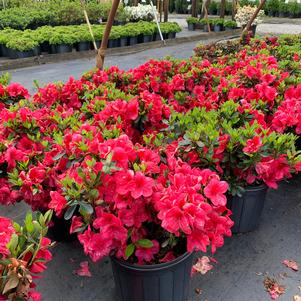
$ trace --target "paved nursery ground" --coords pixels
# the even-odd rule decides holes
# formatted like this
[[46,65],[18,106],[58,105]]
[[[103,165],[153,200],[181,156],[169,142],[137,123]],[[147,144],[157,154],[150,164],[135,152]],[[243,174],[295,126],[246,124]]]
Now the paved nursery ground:
[[[192,279],[189,301],[265,301],[270,299],[263,286],[263,281],[267,276],[276,278],[278,282],[286,287],[286,293],[280,297],[278,301],[293,301],[293,296],[301,294],[298,288],[301,284],[301,271],[293,272],[281,263],[286,259],[291,259],[301,263],[301,175],[286,183],[282,183],[277,191],[269,190],[260,227],[257,231],[248,234],[236,235],[226,241],[224,247],[217,252],[215,258],[218,262],[215,269],[204,276],[198,275]],[[39,290],[43,293],[43,301],[115,301],[113,279],[109,261],[105,260],[95,265],[91,264],[92,278],[82,278],[73,274],[83,260],[87,260],[83,253],[80,244],[75,243],[60,243],[53,249],[54,259],[48,265],[48,269],[39,284]],[[13,208],[0,207],[0,214],[20,220],[27,208],[20,204]],[[195,289],[201,289],[203,293],[197,294]]]
[[[301,176],[292,179],[289,183],[281,183],[279,191],[269,191],[260,227],[256,232],[235,236],[227,240],[224,247],[216,253],[215,258],[218,262],[215,269],[204,276],[196,276],[192,281],[191,291],[189,301],[261,301],[270,300],[269,295],[265,292],[263,281],[267,276],[274,277],[286,287],[286,292],[279,300],[292,301],[294,295],[301,295],[301,291],[297,288],[301,285],[301,271],[294,272],[284,266],[281,262],[285,259],[296,260],[301,265]],[[109,260],[91,266],[92,278],[82,278],[74,275],[73,271],[79,267],[80,262],[86,259],[79,244],[75,243],[60,243],[53,250],[54,260],[48,265],[48,269],[40,283],[39,287],[45,301],[115,301],[113,280]],[[78,78],[81,73],[93,67],[95,61],[86,59],[20,69],[12,72],[13,81],[19,82],[32,90],[32,83],[35,78],[42,84],[53,81],[66,80],[71,75]],[[117,65],[122,68],[127,69],[134,67],[152,58],[160,58],[170,55],[180,58],[185,58],[190,56],[196,43],[192,42],[175,46],[149,50],[139,53],[123,56],[112,56],[107,58],[106,65]],[[301,32],[301,24],[289,24],[284,22],[283,24],[261,24],[258,29],[260,33],[294,33]],[[0,214],[20,221],[27,209],[24,205],[20,204],[11,208],[0,207]],[[202,289],[201,294],[196,293],[195,289]]]

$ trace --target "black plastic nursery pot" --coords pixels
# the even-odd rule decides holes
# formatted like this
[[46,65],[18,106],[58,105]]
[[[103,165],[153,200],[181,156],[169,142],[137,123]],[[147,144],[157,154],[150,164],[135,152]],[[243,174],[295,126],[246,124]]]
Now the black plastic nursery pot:
[[127,37],[124,37],[120,38],[120,46],[123,47],[127,46],[128,44],[128,38]]
[[9,52],[7,47],[5,45],[1,44],[0,46],[1,50],[1,53],[2,57],[8,57],[9,56]]
[[80,52],[82,51],[86,51],[90,50],[90,42],[86,41],[84,42],[79,42],[77,43],[75,49],[76,47],[76,50]]
[[8,55],[10,59],[18,59],[32,57],[38,55],[38,50],[36,49],[31,50],[27,51],[19,51],[12,49],[8,49]]
[[113,48],[120,47],[120,39],[109,39],[108,42],[108,48]]
[[188,30],[191,31],[195,31],[196,27],[196,25],[192,23],[188,23]]
[[214,32],[218,32],[222,31],[222,26],[220,25],[214,25]]
[[242,233],[249,232],[253,231],[257,229],[259,224],[266,197],[266,194],[268,189],[266,185],[261,185],[259,186],[249,187],[245,189],[245,191],[241,197],[237,196],[232,196],[228,197],[227,207],[233,212],[231,218],[234,222],[234,227],[231,229],[233,233]]
[[57,53],[65,53],[72,52],[72,45],[62,44],[58,45],[56,45],[56,49]]
[[193,253],[187,253],[170,262],[152,265],[134,265],[112,257],[111,261],[117,293],[120,301],[186,301],[188,296],[191,270],[193,259]]
[[128,43],[128,45],[133,46],[131,45],[136,45],[138,43],[138,39],[137,36],[135,37],[130,37]]
[[147,43],[152,41],[152,35],[144,35],[143,38],[143,43]]
[[161,39],[160,35],[161,34],[157,33],[155,34],[154,35],[154,41],[160,41]]
[[41,53],[42,52],[51,53],[50,46],[49,42],[44,42],[40,44]]
[[172,32],[168,33],[168,39],[175,39],[176,37],[176,32]]

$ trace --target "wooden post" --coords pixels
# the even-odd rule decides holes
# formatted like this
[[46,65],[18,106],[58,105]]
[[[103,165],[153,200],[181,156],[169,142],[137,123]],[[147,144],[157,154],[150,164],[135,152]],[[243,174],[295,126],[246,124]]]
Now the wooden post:
[[169,0],[164,0],[164,22],[168,22],[168,18],[169,4]]
[[254,20],[255,20],[258,15],[258,14],[265,4],[266,0],[261,0],[260,4],[259,5],[253,15],[244,29],[242,33],[242,37],[249,31]]
[[208,31],[210,34],[211,30],[209,21],[208,16],[207,4],[208,0],[205,0],[204,4],[203,5],[204,15],[204,19],[208,20],[207,21],[207,25]]
[[88,26],[89,31],[93,41],[92,40],[94,48],[97,52],[97,47],[94,36],[89,18],[87,12],[85,8],[85,0],[80,0],[81,4],[84,14],[85,19]]
[[232,0],[232,20],[234,21],[235,20],[235,16],[237,12],[237,0]]
[[197,17],[198,13],[197,15],[197,0],[192,0],[191,5],[191,16],[193,17]]
[[220,18],[224,18],[225,16],[226,2],[226,0],[221,0],[220,14]]
[[103,69],[104,62],[105,56],[105,52],[107,48],[108,41],[112,26],[113,26],[114,20],[120,1],[121,0],[113,0],[112,5],[107,22],[104,33],[102,39],[101,45],[98,51],[98,53],[96,59],[96,64],[97,68],[102,69]]

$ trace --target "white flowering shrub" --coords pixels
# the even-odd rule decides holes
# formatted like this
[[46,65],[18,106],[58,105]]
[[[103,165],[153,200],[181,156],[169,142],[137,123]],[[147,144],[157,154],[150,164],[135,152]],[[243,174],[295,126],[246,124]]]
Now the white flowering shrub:
[[[257,8],[256,7],[248,6],[238,7],[237,13],[235,16],[235,21],[236,21],[238,26],[241,27],[242,27],[246,26],[249,21],[254,14]],[[256,25],[262,22],[264,14],[264,11],[262,10],[261,9],[257,17],[253,22],[252,25]]]
[[138,4],[138,6],[128,7],[126,7],[124,8],[129,20],[132,21],[141,21],[139,20],[148,21],[152,21],[154,18],[152,7],[151,5],[146,5]]

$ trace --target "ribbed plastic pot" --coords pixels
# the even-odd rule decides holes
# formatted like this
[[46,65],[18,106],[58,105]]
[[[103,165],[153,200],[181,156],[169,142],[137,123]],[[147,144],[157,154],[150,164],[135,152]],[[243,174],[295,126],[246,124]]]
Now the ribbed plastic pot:
[[138,43],[138,39],[137,36],[135,37],[129,37],[128,44],[129,46],[136,45]]
[[144,35],[143,38],[143,43],[147,43],[152,41],[152,35]]
[[82,51],[86,51],[90,50],[90,42],[86,41],[87,42],[81,42],[77,43],[76,48],[76,50],[80,52]]
[[188,23],[188,30],[191,31],[195,31],[195,26],[196,28],[195,24],[192,23]]
[[214,32],[220,32],[221,30],[221,25],[214,25]]
[[31,57],[35,56],[34,50],[26,51],[19,51],[11,49],[9,49],[9,58],[14,59],[18,59]]
[[172,32],[168,33],[168,39],[175,39],[176,37],[176,32]]
[[231,229],[233,233],[242,233],[254,231],[258,228],[266,197],[267,189],[268,189],[266,185],[259,185],[261,186],[250,187],[246,188],[245,191],[241,197],[237,196],[232,196],[228,197],[227,207],[233,212],[231,218],[234,222],[234,227]]
[[128,38],[127,37],[124,37],[120,38],[120,46],[123,47],[127,46],[128,42]]
[[120,301],[186,301],[189,292],[190,276],[193,259],[193,253],[185,253],[185,254],[170,262],[161,264],[151,265],[132,265],[124,261],[112,257],[111,261],[115,282],[118,297]]
[[7,49],[6,45],[3,45],[2,43],[1,48],[2,57],[8,57],[9,56],[8,53],[8,47]]
[[44,42],[40,44],[41,52],[51,53],[50,52],[50,47],[49,42]]
[[72,45],[60,44],[61,45],[57,45],[56,48],[57,53],[65,53],[72,52]]

